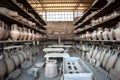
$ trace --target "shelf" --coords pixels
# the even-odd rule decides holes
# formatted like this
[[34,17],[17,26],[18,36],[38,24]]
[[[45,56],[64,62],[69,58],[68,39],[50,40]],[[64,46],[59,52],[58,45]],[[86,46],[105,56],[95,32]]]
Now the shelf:
[[[3,3],[7,5],[4,5],[6,7],[9,9],[16,11],[22,16],[26,18],[31,21],[35,22],[39,27],[45,30],[47,29],[43,26],[43,25],[30,15],[29,15],[27,11],[24,10],[20,7],[14,2],[11,0],[2,0],[0,3],[3,5]],[[10,6],[13,5],[15,6]]]
[[30,42],[34,42],[32,40],[28,41],[29,40],[22,40],[18,41],[0,41],[0,44],[3,43],[1,44],[6,43],[23,43]]
[[4,47],[4,51],[5,50],[16,48],[22,48],[23,46],[24,45],[20,45],[18,46],[10,46]]
[[81,22],[83,23],[74,28],[74,30],[75,30],[84,26],[88,23],[90,23],[90,21],[94,18],[98,18],[107,14],[111,12],[117,8],[119,7],[120,3],[120,1],[116,0],[113,2],[108,4],[98,11],[98,13],[94,15],[90,18],[87,20],[83,22]]
[[74,30],[75,30],[84,26],[89,22],[92,20],[93,16],[92,17],[82,22],[81,24],[74,28]]
[[118,0],[114,0],[114,2],[108,4],[101,9],[100,10],[98,13],[98,14],[95,15],[96,17],[100,17],[105,15],[120,7],[120,1]]
[[108,25],[108,26],[111,25],[110,28],[113,24],[114,26],[117,22],[118,21],[120,20],[120,15],[116,15],[118,16],[112,17],[109,19],[101,22],[93,26],[89,27],[88,27],[84,29],[79,32],[75,33],[78,34],[83,33],[89,30],[90,31],[92,31],[99,27],[104,27]]
[[116,43],[120,44],[120,40],[82,40],[80,41],[87,42],[97,42],[101,44],[100,42],[109,43]]
[[40,31],[41,30],[34,28],[36,27],[32,27],[19,21],[20,20],[17,20],[9,16],[5,15],[1,13],[0,14],[0,18],[5,21],[8,21],[10,23],[16,24],[21,27],[23,27],[23,26],[27,28],[29,27],[29,28],[33,29],[38,32],[44,34],[46,34],[44,32]]
[[102,0],[95,0],[95,1],[92,5],[84,14],[84,15],[75,22],[74,25],[77,25],[85,19],[85,17],[87,17],[91,12],[96,10],[100,8],[106,4],[105,0],[104,1]]
[[28,11],[33,14],[34,14],[37,19],[44,25],[46,25],[46,23],[38,14],[37,12],[36,14],[36,12],[29,3],[25,0],[19,0],[17,1],[21,2],[24,6],[29,8]]

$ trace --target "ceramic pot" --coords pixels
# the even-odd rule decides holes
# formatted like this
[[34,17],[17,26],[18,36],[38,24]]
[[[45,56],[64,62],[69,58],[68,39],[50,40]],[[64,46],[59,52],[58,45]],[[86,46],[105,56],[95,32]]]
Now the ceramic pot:
[[24,36],[23,30],[24,29],[20,28],[20,35],[19,40],[23,40]]
[[9,30],[6,28],[9,27],[5,24],[4,23],[5,35],[4,33],[4,38],[2,39],[7,40],[10,34]]
[[26,53],[28,61],[30,58],[30,53],[27,51],[23,51]]
[[95,59],[98,61],[100,61],[100,56],[102,52],[102,50],[99,50],[99,51],[96,55]]
[[103,28],[99,27],[98,29],[97,36],[98,40],[102,40],[102,38]]
[[111,70],[109,69],[112,69],[115,64],[116,61],[118,56],[119,52],[116,51],[114,54],[112,54],[108,60],[107,64],[106,65],[106,70],[109,71]]
[[95,29],[92,34],[93,35],[91,35],[93,40],[97,40],[97,31]]
[[10,35],[11,39],[16,40],[18,40],[20,36],[20,32],[18,30],[18,26],[15,24],[14,23],[11,27]]
[[116,29],[114,31],[114,35],[116,40],[120,40],[120,22],[119,22]]
[[110,40],[114,40],[114,37],[113,32],[114,34],[114,29],[111,28],[109,34],[108,32],[108,36]]
[[120,55],[119,55],[114,67],[114,69],[118,71],[119,73],[120,71]]
[[108,49],[104,49],[100,56],[100,63],[102,63],[107,50]]
[[87,30],[86,35],[86,40],[91,40],[91,35]]
[[90,50],[89,55],[91,59],[93,52],[95,46],[93,44],[92,47]]
[[4,24],[1,20],[0,23],[0,40],[3,40],[5,34],[4,25]]
[[45,76],[48,78],[53,78],[57,76],[58,74],[57,69],[57,65],[55,60],[48,60],[50,61],[46,61],[45,72]]
[[18,17],[19,16],[17,12],[16,11],[8,10],[7,16],[8,15],[12,17]]
[[93,52],[92,58],[94,59],[98,51],[98,47],[96,46]]
[[14,55],[10,58],[12,58],[15,64],[15,67],[18,67],[20,63],[20,61],[18,55]]
[[27,56],[25,52],[21,51],[19,52],[23,55],[25,60],[27,59]]
[[103,59],[102,66],[104,69],[107,63],[109,58],[110,58],[112,51],[110,49],[105,55]]
[[28,29],[28,40],[31,40],[32,38],[32,34],[30,29]]
[[15,64],[13,59],[11,58],[7,59],[5,59],[5,62],[7,66],[7,74],[11,73],[15,68]]
[[23,33],[24,35],[23,40],[27,40],[28,36],[27,29],[25,28],[22,29],[24,30]]
[[0,79],[3,78],[7,71],[7,67],[5,61],[4,60],[0,60]]
[[107,28],[105,28],[103,34],[102,32],[102,36],[104,40],[108,40],[109,29]]
[[18,54],[17,54],[19,58],[20,62],[21,65],[24,61],[24,57],[23,54],[22,54],[18,52]]
[[35,40],[35,37],[34,30],[32,30],[32,40]]

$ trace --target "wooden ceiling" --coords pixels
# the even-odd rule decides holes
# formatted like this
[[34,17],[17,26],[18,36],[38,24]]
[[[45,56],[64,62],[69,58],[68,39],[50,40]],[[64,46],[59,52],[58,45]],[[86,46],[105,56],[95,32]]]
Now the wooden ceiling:
[[27,0],[31,5],[37,12],[42,12],[46,11],[49,12],[54,11],[55,13],[55,11],[57,12],[62,11],[60,12],[65,11],[72,11],[73,12],[77,10],[80,11],[84,11],[89,8],[94,1],[95,0]]

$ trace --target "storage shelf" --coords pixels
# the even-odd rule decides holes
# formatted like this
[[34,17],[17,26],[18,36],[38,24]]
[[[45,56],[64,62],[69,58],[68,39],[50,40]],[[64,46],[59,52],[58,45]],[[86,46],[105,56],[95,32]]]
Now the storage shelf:
[[120,40],[82,40],[80,41],[87,42],[98,42],[111,43],[120,43]]
[[45,21],[37,14],[39,13],[36,13],[36,12],[32,7],[27,1],[28,0],[17,0],[20,1],[22,3],[23,3],[24,6],[29,8],[31,9],[28,9],[29,12],[34,14],[37,19],[44,25],[47,25]]
[[109,19],[101,22],[93,26],[88,27],[84,29],[79,32],[78,32],[74,34],[77,34],[83,33],[89,30],[90,31],[92,31],[101,26],[102,27],[104,27],[105,24],[105,26],[108,25],[115,25],[118,20],[119,22],[120,18],[120,15],[116,15],[118,16],[112,17]]
[[8,41],[0,41],[0,43],[23,43],[30,42],[34,42],[31,40],[22,40],[16,41],[12,41],[8,40],[10,41],[6,40]]
[[106,1],[105,3],[105,0],[104,1],[102,0],[96,0],[92,5],[84,14],[84,15],[75,22],[74,25],[77,25],[85,19],[85,17],[91,13],[91,11],[95,11],[95,10],[100,8],[105,5]]
[[[31,21],[35,22],[39,27],[45,30],[47,29],[43,26],[43,25],[30,15],[29,15],[27,11],[24,10],[20,7],[14,2],[11,0],[2,0],[1,5],[2,3],[3,5],[2,1],[3,2],[8,5],[6,6],[9,7],[12,11],[12,9],[16,11],[22,16],[30,20]],[[10,6],[13,5],[15,6]]]
[[87,20],[83,22],[81,22],[83,23],[74,28],[74,30],[79,29],[77,28],[82,28],[84,26],[88,23],[90,23],[90,21],[94,18],[98,18],[107,14],[114,10],[118,7],[119,7],[120,3],[120,1],[116,0],[113,2],[108,4],[101,9],[100,9],[98,13],[97,13]]
[[0,18],[3,20],[11,22],[9,23],[17,24],[19,26],[23,27],[23,26],[28,28],[28,27],[35,30],[36,31],[43,34],[46,34],[38,29],[36,29],[36,28],[23,23],[18,20],[15,19],[9,16],[5,15],[1,13],[0,14]]
[[105,15],[111,12],[117,8],[120,7],[120,1],[118,0],[114,0],[114,2],[108,4],[101,9],[98,13],[99,14],[94,15],[97,17],[100,17]]

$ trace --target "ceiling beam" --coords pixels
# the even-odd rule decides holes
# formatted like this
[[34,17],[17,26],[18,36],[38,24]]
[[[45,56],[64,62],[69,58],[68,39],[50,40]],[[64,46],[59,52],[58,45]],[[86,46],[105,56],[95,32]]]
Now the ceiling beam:
[[[44,6],[44,8],[73,8],[77,6],[75,6]],[[90,7],[91,6],[78,6],[82,8]],[[41,7],[36,7],[32,6],[35,8],[43,8]]]
[[[46,9],[46,11],[51,11],[52,10],[56,11],[57,10],[62,10],[60,11],[65,10],[63,11],[68,10],[75,10],[73,9]],[[80,10],[86,10],[84,9],[77,9]],[[38,11],[43,11],[41,10],[35,10]]]
[[73,12],[75,12],[78,7],[79,7],[80,3],[81,0],[77,0],[79,1],[75,8]]
[[46,11],[44,7],[43,8],[43,4],[41,4],[42,2],[42,0],[38,0],[41,5],[42,9],[45,11]]
[[86,3],[82,2],[47,2],[35,3],[31,3],[30,1],[30,4],[92,4],[92,2],[84,2]]

